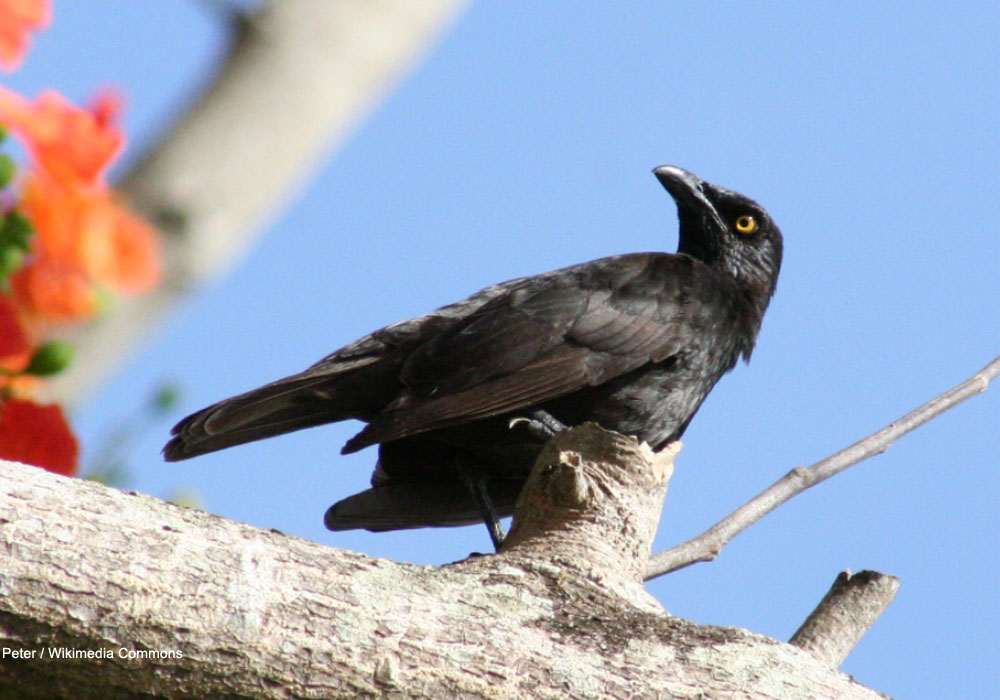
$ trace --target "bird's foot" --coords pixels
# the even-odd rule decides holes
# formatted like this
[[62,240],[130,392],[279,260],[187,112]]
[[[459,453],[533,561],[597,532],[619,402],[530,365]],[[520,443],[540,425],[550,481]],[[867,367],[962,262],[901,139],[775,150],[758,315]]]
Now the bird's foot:
[[515,417],[509,420],[508,428],[512,429],[518,426],[523,426],[533,436],[545,440],[552,438],[556,434],[567,429],[566,425],[546,411],[538,409],[532,411],[526,416]]

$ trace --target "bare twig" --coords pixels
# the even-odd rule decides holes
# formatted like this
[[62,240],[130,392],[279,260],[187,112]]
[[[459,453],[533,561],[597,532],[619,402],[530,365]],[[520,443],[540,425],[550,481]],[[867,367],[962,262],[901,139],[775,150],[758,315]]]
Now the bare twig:
[[778,481],[697,537],[651,557],[646,574],[646,580],[677,570],[698,562],[711,561],[731,539],[781,504],[810,487],[831,477],[867,458],[883,452],[899,438],[965,400],[986,390],[990,381],[1000,375],[1000,355],[970,379],[931,400],[875,433],[808,467],[796,467]]
[[803,649],[822,662],[837,668],[894,598],[900,586],[898,577],[868,570],[853,575],[848,571],[841,572],[828,593],[792,637],[789,643]]

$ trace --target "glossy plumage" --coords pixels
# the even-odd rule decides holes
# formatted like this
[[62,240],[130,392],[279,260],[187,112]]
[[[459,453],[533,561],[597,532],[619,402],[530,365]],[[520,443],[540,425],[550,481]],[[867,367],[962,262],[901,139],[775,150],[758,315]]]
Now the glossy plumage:
[[366,528],[375,530],[462,524],[479,520],[479,512],[458,472],[481,476],[499,513],[508,514],[544,439],[513,420],[540,410],[569,426],[592,420],[607,428],[638,437],[657,449],[680,437],[715,382],[742,357],[749,358],[767,305],[774,291],[783,251],[781,233],[763,208],[746,197],[705,182],[681,168],[665,166],[653,171],[677,203],[680,234],[678,253],[636,253],[605,258],[488,287],[465,300],[420,317],[385,327],[331,354],[307,370],[205,408],[180,422],[163,452],[168,460],[177,460],[311,426],[353,418],[368,423],[343,449],[346,454],[377,444],[380,451],[371,489],[339,502],[326,513],[330,529]]

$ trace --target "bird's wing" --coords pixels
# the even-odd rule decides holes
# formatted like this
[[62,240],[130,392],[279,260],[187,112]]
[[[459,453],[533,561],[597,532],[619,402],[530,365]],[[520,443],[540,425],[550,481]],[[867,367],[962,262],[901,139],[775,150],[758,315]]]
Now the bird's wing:
[[636,254],[595,261],[537,278],[489,302],[461,322],[414,350],[402,368],[402,381],[409,388],[346,445],[343,452],[353,452],[366,446],[526,408],[589,386],[597,385],[649,363],[663,360],[677,352],[689,333],[685,323],[686,296],[701,267],[687,256],[661,254]]
[[431,313],[388,326],[358,340],[329,355],[302,372],[216,403],[185,418],[172,429],[173,437],[164,448],[164,457],[172,462],[232,446],[330,422],[375,415],[400,391],[399,368],[410,349],[441,333],[488,302],[522,283],[521,278],[486,288],[464,300],[441,308]]

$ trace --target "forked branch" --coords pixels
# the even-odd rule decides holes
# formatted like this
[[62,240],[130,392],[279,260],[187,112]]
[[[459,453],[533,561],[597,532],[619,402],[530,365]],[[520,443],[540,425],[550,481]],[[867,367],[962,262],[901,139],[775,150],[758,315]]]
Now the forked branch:
[[651,557],[646,574],[648,580],[698,562],[711,561],[731,539],[781,504],[810,487],[821,482],[870,457],[883,452],[899,438],[969,398],[986,390],[988,384],[1000,374],[1000,355],[968,380],[936,397],[875,433],[808,467],[797,467],[765,490],[698,536],[670,549],[659,552]]

